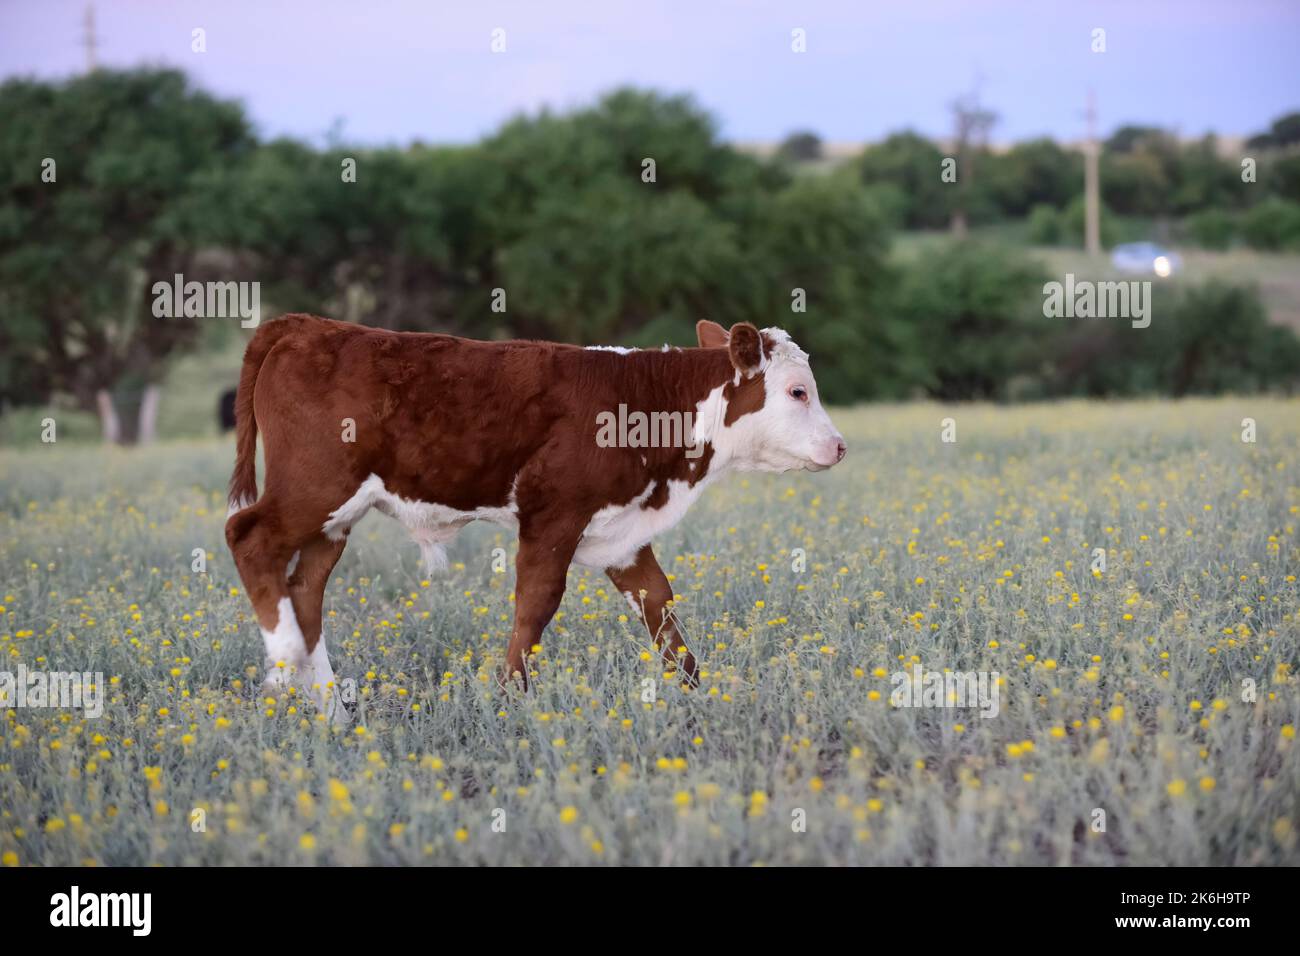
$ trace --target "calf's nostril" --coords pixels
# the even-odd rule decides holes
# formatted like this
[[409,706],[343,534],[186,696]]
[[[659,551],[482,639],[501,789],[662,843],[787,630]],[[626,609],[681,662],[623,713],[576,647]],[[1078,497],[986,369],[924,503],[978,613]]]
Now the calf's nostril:
[[837,453],[837,461],[842,460],[847,452],[845,441],[841,440],[838,442]]

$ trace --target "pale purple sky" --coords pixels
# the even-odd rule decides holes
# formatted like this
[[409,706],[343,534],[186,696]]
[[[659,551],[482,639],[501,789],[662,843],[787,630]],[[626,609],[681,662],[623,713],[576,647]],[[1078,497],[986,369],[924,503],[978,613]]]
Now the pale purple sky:
[[[213,93],[243,99],[260,131],[318,140],[341,117],[345,139],[369,144],[473,141],[521,110],[579,105],[622,83],[691,94],[719,120],[725,138],[744,141],[775,140],[794,129],[810,128],[832,142],[873,140],[904,126],[941,136],[949,130],[948,104],[981,73],[983,102],[1001,115],[991,139],[1003,143],[1045,133],[1068,141],[1082,135],[1082,107],[1089,87],[1096,89],[1104,132],[1125,121],[1162,125],[1189,137],[1212,129],[1226,135],[1252,134],[1281,113],[1300,108],[1300,3],[1295,0],[855,0],[510,0],[95,0],[100,63],[116,67],[159,63],[183,68]],[[19,73],[58,78],[83,69],[83,0],[0,0],[0,80]],[[191,52],[191,29],[206,29],[207,53]],[[791,30],[806,30],[807,53],[791,53]],[[1106,53],[1091,53],[1092,29],[1106,29]],[[506,53],[490,52],[491,32],[506,30]]]

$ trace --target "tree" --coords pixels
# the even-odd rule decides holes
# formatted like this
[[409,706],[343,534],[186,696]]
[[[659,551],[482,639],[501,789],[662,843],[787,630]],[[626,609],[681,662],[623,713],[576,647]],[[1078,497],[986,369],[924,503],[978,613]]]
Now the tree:
[[[908,325],[887,306],[894,279],[887,262],[890,234],[885,215],[853,176],[803,177],[785,188],[768,194],[758,215],[748,224],[742,236],[741,268],[737,271],[753,300],[727,318],[747,318],[761,326],[774,325],[786,329],[815,359],[820,390],[827,401],[844,402],[865,397],[903,397],[915,379],[914,350]],[[738,289],[729,296],[744,296],[745,289]]]
[[623,340],[645,326],[688,333],[698,317],[718,317],[724,309],[742,310],[744,275],[736,238],[760,210],[765,193],[790,181],[782,170],[739,153],[719,141],[714,121],[688,98],[624,89],[608,94],[592,107],[562,116],[518,117],[481,144],[479,160],[493,187],[477,200],[490,212],[484,232],[491,242],[479,282],[507,290],[509,305],[500,325],[512,334],[557,337],[576,342]]
[[659,196],[639,184],[604,182],[573,195],[562,194],[541,201],[531,213],[525,232],[499,249],[496,262],[501,285],[509,294],[509,323],[516,332],[571,342],[620,342],[645,323],[666,321],[688,329],[694,318],[718,313],[718,304],[727,300],[726,280],[739,274],[740,266],[733,229],[697,198],[682,190]]
[[891,135],[879,144],[867,148],[860,159],[859,167],[862,180],[869,187],[885,184],[898,186],[905,201],[902,210],[902,225],[909,229],[939,228],[947,224],[952,203],[951,185],[941,181],[943,154],[931,141],[914,132],[904,131]]
[[1239,166],[1219,158],[1216,138],[1211,133],[1199,140],[1185,145],[1179,151],[1174,168],[1174,186],[1171,192],[1170,205],[1175,214],[1186,215],[1210,208],[1232,208],[1242,206],[1243,191]]
[[1030,370],[1045,338],[1053,333],[1041,309],[1044,276],[1040,267],[1017,252],[994,245],[964,240],[946,241],[934,254],[918,258],[903,276],[897,311],[911,326],[925,364],[920,380],[930,395],[944,401],[999,398],[1005,395],[1013,375]]
[[1266,180],[1274,193],[1279,197],[1300,203],[1300,153],[1277,157],[1266,166]]
[[1248,244],[1254,248],[1269,250],[1300,249],[1300,204],[1275,197],[1270,197],[1252,207],[1246,214],[1242,224],[1242,232]]
[[810,162],[820,160],[823,155],[822,141],[818,135],[810,131],[800,131],[789,134],[782,142],[777,150],[777,155],[784,160],[791,162]]
[[1121,215],[1158,216],[1181,215],[1203,207],[1208,203],[1240,203],[1238,170],[1218,157],[1214,137],[1208,137],[1184,147],[1170,132],[1146,126],[1123,126],[1108,140],[1102,158],[1102,186],[1105,203]]
[[953,149],[956,155],[958,172],[956,199],[952,212],[950,227],[955,236],[961,237],[965,235],[974,201],[974,187],[977,181],[976,172],[976,157],[986,152],[988,133],[997,121],[997,114],[982,107],[977,91],[954,101],[951,105],[954,122]]
[[987,156],[981,160],[981,180],[987,184],[987,192],[1001,214],[1016,218],[1024,216],[1040,204],[1061,211],[1079,194],[1083,176],[1081,157],[1077,152],[1066,150],[1050,139],[1041,138],[1016,144],[1004,154]]
[[99,413],[105,438],[127,442],[146,437],[157,408],[157,386],[168,356],[196,339],[203,320],[193,317],[155,318],[149,293],[153,281],[170,281],[177,272],[201,281],[200,249],[178,215],[204,171],[242,160],[254,143],[241,107],[194,90],[179,71],[142,70],[127,72],[100,71],[58,83],[14,79],[0,86],[0,227],[0,354],[0,395],[16,402],[41,401],[56,393],[69,393],[81,408]]
[[458,256],[484,254],[478,237],[488,233],[482,213],[491,208],[493,193],[485,176],[472,174],[472,150],[365,149],[337,146],[320,152],[292,140],[277,140],[257,149],[245,164],[212,173],[191,212],[194,227],[211,245],[245,251],[244,275],[264,281],[266,296],[288,311],[319,311],[382,327],[398,329],[454,328],[456,307],[476,283]]
[[1152,144],[1170,140],[1169,134],[1157,127],[1128,124],[1120,127],[1104,142],[1104,150],[1112,154],[1121,155],[1135,152],[1147,148]]
[[[739,300],[724,290],[739,274],[735,234],[768,190],[789,181],[787,174],[720,144],[712,120],[687,99],[622,89],[575,113],[515,117],[476,147],[359,150],[336,144],[323,152],[285,139],[258,148],[243,165],[211,172],[189,213],[208,244],[247,252],[242,268],[266,278],[269,291],[284,308],[324,312],[387,328],[458,332],[475,336],[529,336],[594,342],[627,336],[644,323],[666,323],[689,331],[700,314],[714,311],[713,302]],[[221,197],[216,209],[205,197]]]
[[1284,115],[1273,121],[1269,131],[1251,137],[1248,141],[1248,146],[1257,149],[1282,149],[1300,144],[1300,112],[1294,112]]
[[1103,203],[1121,215],[1154,216],[1166,213],[1170,207],[1169,197],[1172,187],[1164,165],[1158,156],[1142,151],[1116,153],[1103,153],[1101,160],[1101,181]]

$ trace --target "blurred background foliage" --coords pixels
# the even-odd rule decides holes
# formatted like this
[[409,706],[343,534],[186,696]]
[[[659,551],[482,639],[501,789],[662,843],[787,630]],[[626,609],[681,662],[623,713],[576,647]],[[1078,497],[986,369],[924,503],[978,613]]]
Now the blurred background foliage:
[[[1152,238],[1186,249],[1186,274],[1157,284],[1153,325],[1140,331],[1123,320],[1044,319],[1042,284],[1064,276],[1108,278],[1108,264],[1083,256],[1082,157],[1077,150],[1043,138],[997,150],[972,146],[973,175],[959,189],[941,179],[944,145],[905,130],[833,164],[813,131],[795,132],[768,157],[723,143],[713,119],[689,98],[624,88],[576,111],[517,117],[474,146],[381,148],[258,139],[240,104],[211,97],[174,70],[99,71],[60,82],[12,80],[0,86],[0,402],[8,409],[57,406],[93,411],[102,392],[129,410],[145,386],[174,382],[183,368],[210,406],[216,388],[233,377],[245,332],[234,319],[154,318],[149,288],[179,272],[188,280],[259,281],[263,316],[304,310],[385,328],[626,345],[691,344],[697,319],[784,326],[812,355],[824,398],[835,403],[912,398],[1009,400],[1074,395],[1183,394],[1291,388],[1300,362],[1291,295],[1300,253],[1300,114],[1283,117],[1246,144],[1258,170],[1249,184],[1211,136],[1187,143],[1158,128],[1122,126],[1104,143],[1101,159],[1103,243]],[[186,431],[168,411],[185,384],[167,390],[163,432]],[[46,157],[57,162],[54,182],[41,180]],[[493,310],[494,289],[505,289],[506,310]],[[963,222],[957,238],[943,234],[958,214]]]

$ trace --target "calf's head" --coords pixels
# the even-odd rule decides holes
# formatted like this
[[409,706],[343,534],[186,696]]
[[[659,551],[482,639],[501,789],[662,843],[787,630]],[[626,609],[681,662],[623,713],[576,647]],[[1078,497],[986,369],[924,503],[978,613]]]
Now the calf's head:
[[778,472],[800,469],[819,471],[838,463],[846,453],[846,444],[821,404],[808,357],[781,328],[758,329],[748,322],[737,323],[729,330],[711,321],[697,323],[697,335],[701,348],[727,348],[735,378],[723,388],[721,398],[727,405],[707,436],[717,450],[726,452],[736,468]]

